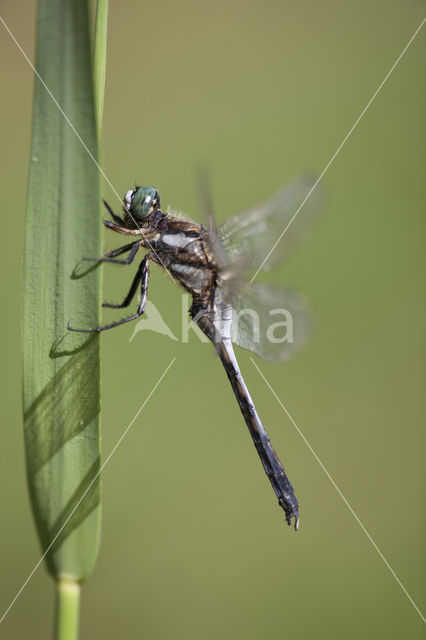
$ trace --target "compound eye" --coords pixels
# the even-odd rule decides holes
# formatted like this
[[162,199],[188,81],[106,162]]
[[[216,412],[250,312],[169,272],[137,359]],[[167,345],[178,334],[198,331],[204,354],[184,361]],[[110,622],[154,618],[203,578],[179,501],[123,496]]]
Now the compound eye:
[[152,187],[137,187],[133,190],[130,190],[126,192],[123,202],[124,208],[131,211],[132,216],[133,216],[139,220],[143,220],[145,218],[151,213],[158,208],[159,204],[158,192]]

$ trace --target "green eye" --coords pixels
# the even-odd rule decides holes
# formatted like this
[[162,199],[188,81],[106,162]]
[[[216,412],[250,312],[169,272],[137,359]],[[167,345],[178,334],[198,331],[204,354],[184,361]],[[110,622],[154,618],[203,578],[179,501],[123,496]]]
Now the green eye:
[[158,192],[154,187],[136,187],[135,189],[127,192],[124,198],[124,203],[134,217],[139,220],[143,220],[148,215],[160,207],[160,200]]

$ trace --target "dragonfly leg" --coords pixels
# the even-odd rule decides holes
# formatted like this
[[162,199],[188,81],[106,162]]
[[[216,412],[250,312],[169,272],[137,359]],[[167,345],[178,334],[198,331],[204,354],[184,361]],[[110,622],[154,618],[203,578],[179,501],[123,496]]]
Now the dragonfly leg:
[[104,205],[111,217],[114,221],[115,222],[121,226],[125,226],[124,220],[119,216],[114,213],[110,205],[103,199],[103,201],[102,199]]
[[151,258],[151,254],[147,254],[142,261],[139,269],[141,272],[140,278],[141,282],[141,295],[139,304],[136,313],[130,316],[121,319],[112,323],[94,328],[84,329],[76,329],[71,327],[69,323],[67,328],[70,331],[86,333],[98,333],[105,330],[110,329],[138,318],[144,313],[146,304],[149,278],[149,259]]
[[108,251],[104,251],[104,256],[108,258],[114,258],[119,255],[125,253],[134,247],[134,245],[139,241],[135,241],[135,242],[130,243],[127,245],[125,245],[114,250]]
[[[104,252],[105,258],[89,258],[83,257],[83,260],[88,261],[93,261],[99,263],[105,263],[103,262],[119,264],[128,265],[132,263],[140,246],[140,241],[136,241],[134,242],[119,248],[110,252]],[[130,251],[128,257],[124,260],[119,260],[113,259],[117,256],[128,251]]]
[[124,300],[121,304],[105,303],[105,301],[102,305],[103,307],[112,308],[123,308],[128,306],[132,300],[136,292],[139,283],[143,277],[144,273],[144,261],[142,261],[139,266],[128,293]]

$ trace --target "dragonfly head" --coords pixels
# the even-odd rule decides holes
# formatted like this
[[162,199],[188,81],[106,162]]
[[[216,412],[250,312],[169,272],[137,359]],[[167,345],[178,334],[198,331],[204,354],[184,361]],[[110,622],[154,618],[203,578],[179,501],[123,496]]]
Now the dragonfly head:
[[127,191],[123,200],[123,208],[126,214],[128,212],[138,221],[143,221],[145,218],[156,210],[160,208],[160,198],[157,190],[153,187],[141,187],[137,186],[132,190]]

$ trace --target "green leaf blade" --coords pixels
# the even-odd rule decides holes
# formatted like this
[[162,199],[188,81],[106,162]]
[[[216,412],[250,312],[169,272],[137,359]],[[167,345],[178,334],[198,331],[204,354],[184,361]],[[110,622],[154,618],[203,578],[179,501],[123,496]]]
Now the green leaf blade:
[[98,268],[79,278],[78,269],[82,256],[98,256],[100,251],[99,178],[97,167],[54,101],[55,98],[93,157],[98,158],[87,6],[84,0],[69,3],[56,0],[40,0],[38,17],[36,68],[48,90],[39,79],[35,79],[32,144],[27,210],[24,267],[23,380],[24,426],[28,482],[35,520],[43,551],[48,550],[46,557],[49,572],[54,576],[81,581],[89,574],[95,562],[99,538],[100,494],[99,381],[99,337],[67,333],[67,321],[82,327],[96,326],[99,322],[100,294],[100,276]]
[[108,12],[108,0],[97,0],[94,45],[94,86],[95,94],[96,116],[99,137],[100,137],[103,114],[105,86],[106,64],[107,36]]

